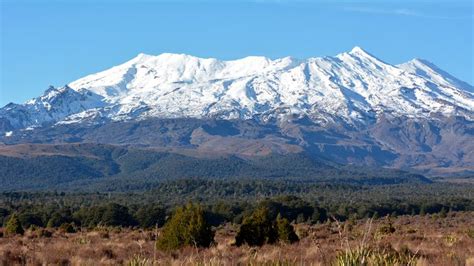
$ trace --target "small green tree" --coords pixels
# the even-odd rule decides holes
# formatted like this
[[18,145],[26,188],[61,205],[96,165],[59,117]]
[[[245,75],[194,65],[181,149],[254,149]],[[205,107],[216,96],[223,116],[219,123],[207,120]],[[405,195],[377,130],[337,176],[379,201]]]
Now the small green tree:
[[282,218],[280,214],[279,213],[276,220],[276,224],[278,235],[279,240],[286,243],[293,243],[299,240],[299,239],[295,232],[293,227],[286,218]]
[[7,220],[5,228],[5,233],[8,235],[23,234],[24,232],[24,230],[17,215],[18,214],[12,214],[8,220]]
[[158,239],[156,245],[158,249],[166,251],[177,249],[185,246],[204,247],[209,247],[214,241],[214,233],[205,218],[205,214],[201,206],[190,203],[185,206],[177,209],[170,220],[165,223],[161,236]]
[[252,246],[260,246],[264,244],[270,244],[275,243],[278,239],[278,233],[276,229],[273,221],[270,216],[269,209],[266,207],[260,207],[253,212],[249,217],[244,218],[243,222],[238,233],[236,237],[236,245],[239,246],[245,244]]

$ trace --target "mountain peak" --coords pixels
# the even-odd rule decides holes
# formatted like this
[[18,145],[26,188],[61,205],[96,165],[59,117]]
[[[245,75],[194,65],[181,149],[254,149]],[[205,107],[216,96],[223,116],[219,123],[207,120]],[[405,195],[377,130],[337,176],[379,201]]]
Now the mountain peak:
[[145,58],[152,57],[155,55],[152,55],[141,52],[142,53],[140,53],[134,58]]
[[354,46],[350,52],[352,54],[368,54],[365,50],[358,46]]
[[153,61],[158,60],[163,61],[167,61],[171,62],[172,61],[186,61],[192,59],[197,59],[197,57],[191,55],[179,53],[162,53],[158,55],[152,55],[144,53],[139,53],[139,54],[127,62],[129,62],[134,64],[139,63],[143,63],[151,60]]
[[355,46],[348,54],[356,57],[363,58],[369,58],[377,61],[384,62],[378,58],[365,50],[362,48],[358,46]]
[[170,53],[166,52],[168,53],[162,53],[156,56],[156,57],[165,58],[197,58],[197,57],[190,55],[182,53]]
[[[20,121],[25,112],[11,113],[11,124],[18,128],[41,125],[36,121],[60,122],[67,117],[74,117],[75,122],[77,117],[89,117],[90,113],[98,114],[106,120],[141,119],[151,117],[165,118],[188,117],[202,118],[217,117],[224,119],[245,119],[260,118],[271,119],[284,116],[281,112],[319,117],[323,112],[326,120],[341,119],[350,123],[366,123],[365,117],[386,111],[397,115],[426,116],[431,113],[463,115],[474,118],[474,94],[466,93],[460,89],[472,91],[472,87],[456,79],[426,60],[416,59],[398,66],[387,64],[357,46],[350,51],[331,57],[294,60],[289,57],[274,60],[261,56],[252,56],[226,61],[213,58],[201,58],[185,54],[165,53],[158,55],[139,54],[128,62],[85,77],[68,84],[69,87],[52,88],[39,97],[20,108],[26,109],[29,119]],[[11,111],[0,109],[0,114]],[[43,112],[37,112],[39,107]]]

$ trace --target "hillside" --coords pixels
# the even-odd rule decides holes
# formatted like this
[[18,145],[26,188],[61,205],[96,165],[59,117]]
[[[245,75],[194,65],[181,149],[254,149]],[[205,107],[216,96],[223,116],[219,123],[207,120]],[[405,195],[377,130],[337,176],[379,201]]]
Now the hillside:
[[290,179],[324,183],[373,184],[426,183],[431,181],[422,176],[389,169],[352,167],[340,165],[318,158],[313,158],[303,153],[283,155],[273,154],[252,157],[218,156],[197,157],[173,152],[158,151],[150,149],[141,149],[118,146],[86,144],[72,145],[28,145],[0,146],[0,164],[7,167],[0,167],[0,181],[2,185],[1,191],[20,190],[47,190],[51,189],[93,191],[118,191],[143,190],[155,187],[162,182],[168,180],[188,178],[206,178],[226,180],[248,178],[278,180]]

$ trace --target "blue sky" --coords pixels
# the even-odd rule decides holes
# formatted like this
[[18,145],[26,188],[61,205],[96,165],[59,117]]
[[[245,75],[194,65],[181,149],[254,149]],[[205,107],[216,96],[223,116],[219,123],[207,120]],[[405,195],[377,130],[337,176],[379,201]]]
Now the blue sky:
[[61,86],[83,76],[103,70],[126,61],[140,53],[159,54],[164,52],[185,53],[203,57],[214,57],[222,59],[233,59],[251,55],[260,55],[275,58],[291,55],[300,58],[331,55],[350,50],[354,46],[360,46],[385,61],[394,64],[404,62],[416,57],[427,59],[457,77],[472,84],[474,80],[473,65],[473,1],[423,1],[327,1],[271,1],[267,0],[245,1],[176,1],[172,2],[152,1],[91,1],[0,0],[1,18],[1,33],[0,106],[10,102],[21,102],[40,95],[50,85]]

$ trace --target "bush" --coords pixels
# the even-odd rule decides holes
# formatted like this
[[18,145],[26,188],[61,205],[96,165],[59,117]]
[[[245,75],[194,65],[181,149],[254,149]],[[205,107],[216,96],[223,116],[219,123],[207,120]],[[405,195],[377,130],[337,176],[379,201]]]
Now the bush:
[[382,225],[378,230],[378,233],[382,235],[385,235],[394,233],[396,230],[394,226],[393,227],[393,222],[392,222],[390,217],[387,217],[387,223]]
[[56,212],[52,214],[46,225],[48,228],[52,228],[59,227],[61,224],[66,223],[71,221],[71,220],[57,212]]
[[5,228],[5,234],[8,235],[23,234],[24,232],[24,230],[17,215],[16,214],[12,214],[8,220],[7,220]]
[[467,229],[466,233],[470,238],[474,239],[474,229],[470,228],[472,229]]
[[278,233],[275,227],[274,221],[270,217],[269,209],[265,207],[260,207],[253,212],[250,216],[245,218],[236,237],[236,245],[239,246],[245,244],[252,246],[260,246],[264,244],[270,244],[275,243],[278,239]]
[[276,224],[278,235],[279,240],[286,243],[293,243],[299,240],[298,236],[296,234],[293,227],[286,218],[282,218],[280,217],[282,216],[278,215],[276,220]]
[[58,228],[62,231],[66,233],[75,233],[76,231],[76,230],[73,224],[69,223],[64,223]]
[[298,241],[299,239],[295,232],[293,227],[286,218],[282,218],[280,214],[277,215],[276,219],[272,219],[272,216],[269,210],[266,206],[262,206],[256,209],[252,214],[244,219],[238,233],[237,234],[235,243],[238,246],[245,244],[252,246],[261,246],[265,244],[273,244],[279,240],[283,242],[290,243]]
[[205,214],[201,206],[190,203],[185,206],[177,209],[171,219],[165,224],[162,232],[156,243],[157,248],[161,250],[168,251],[180,248],[185,246],[204,247],[209,247],[214,241],[214,233],[205,218]]
[[46,229],[38,227],[34,225],[33,224],[30,228],[31,233],[29,237],[33,238],[37,237],[41,237],[48,238],[52,237],[53,233],[50,231]]
[[48,238],[52,237],[53,233],[51,231],[44,229],[39,229],[38,234],[39,237],[43,237]]

